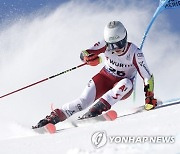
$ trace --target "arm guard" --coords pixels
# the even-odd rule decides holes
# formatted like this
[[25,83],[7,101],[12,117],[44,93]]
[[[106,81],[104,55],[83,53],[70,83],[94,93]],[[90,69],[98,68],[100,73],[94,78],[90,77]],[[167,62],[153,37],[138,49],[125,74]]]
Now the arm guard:
[[154,92],[154,78],[152,74],[150,79],[149,79],[144,87],[145,96],[148,97],[153,97],[154,95],[153,90]]
[[154,78],[152,74],[151,77],[147,82],[147,85],[145,85],[144,92],[153,92],[154,90]]

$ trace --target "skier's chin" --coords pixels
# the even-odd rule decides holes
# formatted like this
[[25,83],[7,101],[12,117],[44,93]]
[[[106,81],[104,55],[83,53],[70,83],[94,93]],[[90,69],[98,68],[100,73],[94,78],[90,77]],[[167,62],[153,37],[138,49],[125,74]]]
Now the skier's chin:
[[116,49],[115,52],[118,56],[120,56],[124,54],[125,50],[125,48],[120,48],[122,49]]

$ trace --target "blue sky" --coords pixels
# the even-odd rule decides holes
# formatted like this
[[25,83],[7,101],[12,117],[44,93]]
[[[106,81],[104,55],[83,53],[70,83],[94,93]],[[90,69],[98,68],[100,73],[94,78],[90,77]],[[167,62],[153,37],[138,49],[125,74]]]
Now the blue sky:
[[[3,23],[5,20],[6,22],[10,21],[15,18],[14,17],[27,15],[38,11],[38,10],[43,8],[51,10],[54,9],[60,5],[65,2],[67,2],[67,0],[0,0],[0,24],[4,24]],[[173,32],[180,33],[180,28],[179,30],[180,24],[180,8],[178,9],[171,9],[163,11],[163,14],[167,16],[168,18],[168,23],[171,23],[171,29]],[[159,3],[159,0],[152,0],[148,2],[155,4],[154,5],[154,8],[155,10]],[[138,6],[138,0],[133,0],[133,2],[137,3]],[[127,3],[132,2],[131,0],[126,0]],[[93,0],[88,0],[91,1],[95,1]]]
[[21,15],[26,15],[39,10],[40,9],[44,7],[49,7],[54,8],[65,1],[66,0],[60,0],[62,1],[56,0],[0,0],[0,21],[3,22],[5,18],[6,19],[12,19],[16,14],[16,16],[18,15],[23,16]]

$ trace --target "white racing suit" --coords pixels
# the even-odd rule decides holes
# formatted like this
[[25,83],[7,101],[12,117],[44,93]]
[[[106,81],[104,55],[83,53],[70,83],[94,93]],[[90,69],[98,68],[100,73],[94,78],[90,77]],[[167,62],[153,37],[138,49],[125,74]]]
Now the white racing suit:
[[117,102],[121,100],[125,99],[130,96],[133,90],[133,80],[135,76],[137,71],[143,79],[145,86],[150,78],[152,74],[151,74],[146,63],[144,56],[141,50],[137,46],[132,43],[128,42],[128,44],[123,55],[119,56],[112,50],[108,49],[106,45],[105,41],[96,43],[92,48],[85,50],[89,54],[94,54],[98,55],[102,53],[105,55],[105,65],[100,72],[93,77],[89,82],[80,97],[70,102],[63,105],[61,109],[68,118],[75,113],[80,111],[86,108],[92,104],[98,99],[107,104],[111,106]]

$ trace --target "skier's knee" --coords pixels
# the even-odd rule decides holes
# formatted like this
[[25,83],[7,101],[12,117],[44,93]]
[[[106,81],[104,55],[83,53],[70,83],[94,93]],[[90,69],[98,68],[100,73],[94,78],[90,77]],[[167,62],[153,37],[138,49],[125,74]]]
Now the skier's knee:
[[113,91],[116,95],[116,93],[121,93],[122,95],[126,95],[128,93],[133,89],[133,85],[131,81],[132,80],[130,80],[126,78],[117,83],[113,89]]

